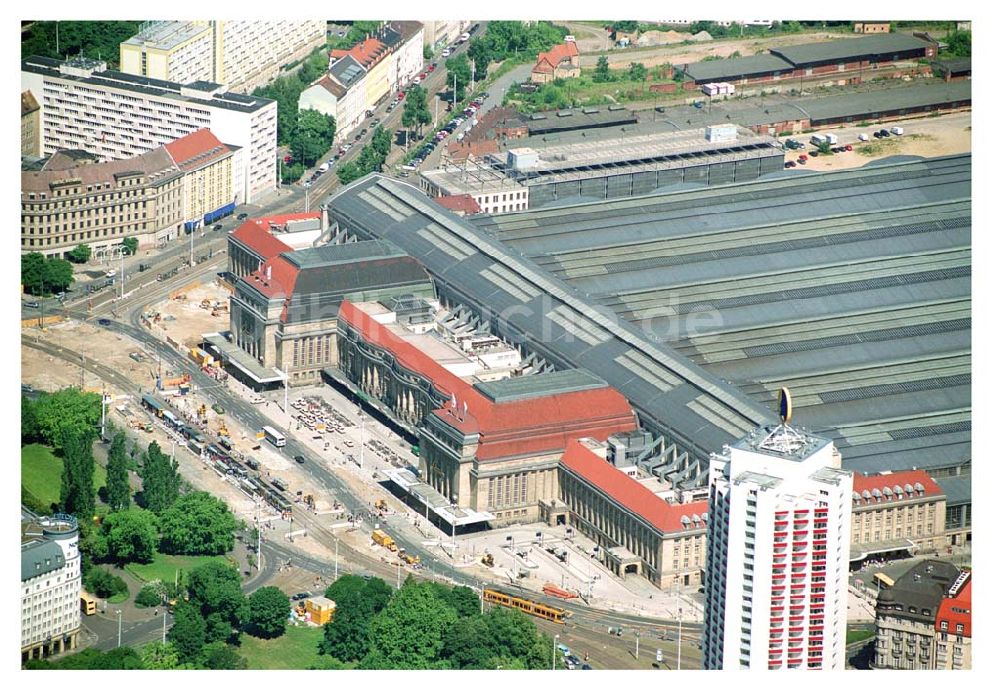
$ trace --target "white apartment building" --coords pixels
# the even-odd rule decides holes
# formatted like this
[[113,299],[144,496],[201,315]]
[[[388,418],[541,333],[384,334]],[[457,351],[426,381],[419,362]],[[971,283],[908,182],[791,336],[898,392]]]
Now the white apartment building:
[[249,203],[277,186],[277,103],[272,100],[228,92],[223,85],[198,80],[186,85],[107,70],[106,63],[79,58],[67,61],[41,57],[30,57],[22,61],[21,78],[22,90],[31,91],[41,106],[40,130],[42,154],[49,155],[60,149],[80,149],[94,154],[102,161],[128,158],[156,148],[202,128],[209,128],[216,137],[227,145],[241,149],[242,164],[233,164],[233,187]]
[[80,626],[81,562],[78,547],[79,536],[77,521],[73,516],[57,514],[49,518],[22,517],[21,554],[21,646],[22,662],[47,656],[76,648]]
[[471,24],[471,20],[443,20],[433,21],[423,21],[424,28],[423,43],[435,49],[442,47],[455,41],[462,33],[466,31]]
[[710,460],[708,547],[705,578],[705,630],[703,640],[703,664],[705,669],[742,670],[817,669],[839,670],[844,668],[851,522],[852,473],[839,469],[839,455],[831,441],[784,426],[760,428]]
[[231,91],[248,93],[278,77],[283,66],[305,58],[326,41],[326,24],[324,20],[291,21],[252,20],[248,21],[161,21],[149,23],[135,36],[120,44],[120,60],[122,72],[182,83],[203,80],[227,85]]

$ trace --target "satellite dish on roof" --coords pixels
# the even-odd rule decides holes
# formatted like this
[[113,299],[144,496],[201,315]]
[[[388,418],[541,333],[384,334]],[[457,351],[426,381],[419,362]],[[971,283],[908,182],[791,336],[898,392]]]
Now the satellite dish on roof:
[[790,422],[792,415],[792,402],[790,392],[786,387],[781,387],[778,394],[779,408],[779,414],[782,424],[787,424]]

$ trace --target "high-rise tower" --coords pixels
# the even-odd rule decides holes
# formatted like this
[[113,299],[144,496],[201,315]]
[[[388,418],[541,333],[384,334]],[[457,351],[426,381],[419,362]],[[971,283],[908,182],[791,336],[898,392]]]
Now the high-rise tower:
[[711,458],[709,480],[710,485],[704,645],[704,669],[842,669],[845,655],[852,473],[839,469],[839,455],[831,441],[790,427],[791,403],[787,390],[781,389],[781,425],[761,428]]

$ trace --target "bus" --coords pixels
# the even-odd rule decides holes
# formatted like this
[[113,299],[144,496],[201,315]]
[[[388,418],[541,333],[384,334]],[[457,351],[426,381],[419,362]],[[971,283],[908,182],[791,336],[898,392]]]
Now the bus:
[[80,598],[80,608],[82,613],[88,616],[96,614],[96,599],[86,591],[81,591]]
[[267,440],[277,447],[284,447],[286,444],[286,440],[284,436],[273,428],[269,426],[264,426],[262,430]]

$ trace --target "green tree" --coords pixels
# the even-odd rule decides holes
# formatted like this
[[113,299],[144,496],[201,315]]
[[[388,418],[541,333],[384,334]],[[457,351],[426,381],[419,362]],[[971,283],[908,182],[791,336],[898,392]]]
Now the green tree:
[[248,612],[249,616],[246,626],[247,633],[260,637],[270,639],[284,634],[289,614],[289,597],[278,588],[273,586],[267,586],[259,589],[250,595],[248,601]]
[[74,263],[85,263],[90,259],[92,252],[91,248],[85,244],[80,244],[67,253],[67,258]]
[[143,669],[152,670],[165,670],[184,669],[176,645],[171,641],[164,643],[153,641],[142,646],[139,651],[139,656],[143,665]]
[[533,622],[522,613],[504,608],[496,608],[483,615],[474,615],[460,619],[451,627],[445,638],[442,657],[447,659],[452,669],[547,669],[551,664],[551,643],[539,633]]
[[330,149],[335,131],[334,118],[311,109],[299,111],[297,124],[290,145],[293,155],[307,166],[311,166]]
[[114,434],[108,452],[107,477],[107,500],[111,511],[120,511],[128,509],[130,504],[130,492],[128,476],[128,459],[126,453],[126,439],[123,431],[117,430]]
[[393,597],[388,606],[370,622],[370,650],[360,664],[364,669],[432,669],[438,667],[445,634],[458,617],[456,611],[438,596],[429,582],[407,582]]
[[971,31],[955,31],[946,36],[945,41],[948,45],[947,52],[957,57],[972,57],[971,38]]
[[168,639],[175,647],[181,662],[198,663],[202,656],[202,650],[206,642],[206,628],[205,621],[197,607],[187,602],[179,602],[174,614],[174,623],[168,633]]
[[165,589],[160,581],[145,584],[136,595],[134,601],[137,606],[143,608],[148,608],[160,605],[163,601]]
[[83,576],[83,584],[86,589],[100,598],[106,598],[127,592],[127,586],[123,579],[99,567],[93,567]]
[[486,78],[488,74],[488,68],[492,60],[493,54],[487,41],[482,38],[477,38],[470,41],[468,51],[468,55],[475,67],[476,77],[476,81],[481,80]]
[[231,551],[234,545],[234,533],[238,526],[237,521],[224,502],[204,491],[199,491],[180,496],[171,507],[160,513],[160,529],[162,533],[161,550],[167,553],[189,555],[218,555]]
[[[190,603],[198,608],[207,621],[211,616],[215,616],[215,620],[224,622],[228,630],[239,630],[248,618],[247,600],[242,591],[239,572],[234,568],[220,561],[211,561],[190,571],[187,582],[188,594]],[[216,625],[209,625],[214,632]],[[218,635],[210,633],[210,637]],[[216,637],[208,640],[218,640]]]
[[[86,57],[106,61],[109,69],[118,69],[119,45],[139,32],[142,21],[34,21],[26,35],[22,33],[21,50],[22,59],[35,55],[61,59],[81,54]],[[59,52],[57,52],[56,27],[58,22]]]
[[63,511],[88,520],[94,515],[94,461],[92,451],[92,437],[89,431],[70,426],[63,429],[60,437],[63,465],[60,494],[60,506]]
[[341,183],[345,185],[349,184],[364,175],[357,163],[350,161],[337,167],[337,176]]
[[471,80],[471,68],[468,58],[465,53],[460,53],[447,59],[445,65],[448,73],[446,81],[447,85],[452,87],[456,90],[458,100],[463,100],[465,96],[465,89]]
[[62,446],[62,433],[67,430],[74,433],[84,433],[95,438],[101,414],[100,395],[90,392],[84,392],[74,387],[68,387],[53,393],[44,395],[35,402],[35,416],[43,442],[58,449]]
[[359,597],[362,601],[362,606],[365,611],[373,616],[379,613],[387,606],[393,595],[393,589],[381,578],[374,577],[368,580],[356,575],[344,575],[326,588],[325,597],[336,602],[340,611],[340,605],[348,600],[352,596]]
[[96,670],[134,670],[143,669],[142,659],[132,648],[122,647],[103,652],[93,648],[88,648],[78,653],[66,656],[57,660],[32,660],[23,665],[25,669],[32,670],[39,669]]
[[36,402],[22,395],[21,400],[21,445],[37,442],[42,438],[40,428],[35,410]]
[[148,446],[140,472],[143,482],[143,487],[141,495],[141,503],[143,507],[155,513],[161,512],[172,506],[179,496],[180,490],[181,478],[177,470],[177,464],[171,460],[169,456],[163,453],[156,441],[152,441]]
[[232,646],[218,642],[208,644],[204,647],[203,652],[202,664],[207,668],[214,670],[242,670],[247,669],[247,663],[246,659],[239,655],[238,651]]
[[421,86],[413,86],[407,94],[404,104],[402,119],[402,124],[406,127],[411,129],[415,128],[422,129],[423,125],[430,123],[432,119],[427,102],[427,90]]
[[597,83],[610,82],[612,78],[607,57],[603,55],[598,58],[593,79]]
[[133,237],[125,237],[122,242],[123,251],[128,255],[135,254],[138,249],[139,242],[137,238]]
[[42,295],[45,291],[45,258],[41,253],[33,252],[21,255],[21,282],[26,292],[36,295]]
[[100,532],[107,554],[106,558],[121,567],[130,562],[147,563],[152,561],[157,545],[157,520],[155,515],[148,511],[140,509],[133,509],[110,513],[103,520]]
[[45,261],[44,273],[45,285],[46,290],[57,292],[65,291],[69,288],[73,281],[73,269],[71,264],[67,261],[56,258],[50,258]]
[[426,43],[423,48],[423,56],[424,60],[430,60],[433,58],[434,54],[433,50],[431,46]]
[[457,615],[462,618],[480,614],[480,600],[478,594],[473,590],[465,586],[454,586],[450,588],[448,600],[450,604],[456,611]]
[[358,594],[348,594],[342,600],[337,602],[337,607],[332,620],[324,626],[324,637],[320,644],[320,653],[330,655],[345,663],[361,660],[369,650],[369,625],[374,616],[366,605],[365,599]]
[[628,70],[628,79],[635,81],[645,81],[648,72],[646,67],[642,63],[636,62],[632,62]]

